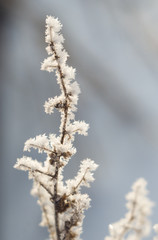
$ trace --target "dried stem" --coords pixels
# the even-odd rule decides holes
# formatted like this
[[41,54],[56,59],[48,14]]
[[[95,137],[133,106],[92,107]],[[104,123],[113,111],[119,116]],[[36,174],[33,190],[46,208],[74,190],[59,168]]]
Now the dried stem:
[[34,170],[30,168],[32,167],[29,167],[23,164],[20,164],[19,167],[23,167],[28,169],[29,171],[34,172],[40,173],[50,177],[53,178],[56,176],[42,171],[38,169],[34,169]]
[[85,172],[83,176],[79,181],[75,187],[74,187],[72,192],[66,196],[68,197],[73,194],[80,185],[81,185],[82,181],[84,181],[85,176],[87,172],[89,169],[88,167],[85,171]]
[[[49,55],[52,55],[43,61],[40,69],[50,72],[56,71],[57,81],[60,85],[61,92],[61,96],[53,98],[49,98],[47,102],[45,102],[45,112],[49,114],[53,113],[53,108],[57,108],[61,113],[60,136],[56,137],[54,134],[47,136],[44,134],[28,139],[25,144],[24,151],[30,151],[31,147],[36,149],[40,152],[45,152],[47,155],[44,165],[38,163],[38,161],[25,156],[17,161],[16,168],[23,170],[28,170],[31,174],[31,176],[35,182],[33,189],[32,194],[40,198],[39,202],[43,211],[42,220],[45,226],[47,224],[51,240],[73,240],[78,239],[81,232],[82,224],[84,216],[84,210],[90,206],[90,200],[87,194],[81,194],[79,186],[82,185],[87,185],[94,180],[92,172],[98,167],[93,160],[87,159],[82,161],[79,173],[74,181],[74,192],[71,194],[71,187],[64,185],[62,178],[62,168],[67,164],[69,159],[76,151],[72,144],[74,140],[73,136],[76,131],[80,134],[86,135],[89,126],[83,121],[75,121],[74,110],[75,112],[78,99],[78,94],[80,93],[80,89],[76,81],[74,81],[75,75],[75,69],[67,65],[66,62],[68,55],[63,46],[63,37],[60,31],[62,26],[58,20],[50,16],[47,16],[46,21],[46,42],[48,45],[46,49]],[[70,198],[68,194],[65,193],[70,193]],[[88,170],[89,174],[86,174]]]
[[41,149],[42,151],[46,150],[44,151],[48,152],[52,153],[53,151],[45,147],[34,144],[30,144],[31,147]]
[[[58,60],[59,58],[55,49],[55,47],[53,41],[50,44],[51,49],[54,54],[55,58],[57,62],[58,63],[57,68],[60,78],[61,83],[63,90],[65,98],[64,111],[64,120],[62,128],[61,137],[61,141],[60,139],[61,144],[63,144],[66,133],[67,116],[68,114],[68,96],[66,88],[64,81],[64,75],[63,75],[61,67]],[[54,194],[55,216],[55,222],[56,230],[57,240],[60,240],[60,236],[59,223],[57,204],[56,205],[58,194],[58,173],[60,165],[60,157],[59,159],[59,163],[56,163],[56,167],[55,174],[56,181],[54,187]],[[50,30],[51,32],[51,29]]]

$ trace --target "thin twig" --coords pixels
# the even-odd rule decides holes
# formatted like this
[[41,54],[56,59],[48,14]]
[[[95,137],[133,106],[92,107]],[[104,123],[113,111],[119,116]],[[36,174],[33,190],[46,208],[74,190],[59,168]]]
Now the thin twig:
[[35,170],[31,169],[31,167],[29,167],[23,164],[20,164],[19,167],[23,167],[28,168],[29,171],[36,172],[40,173],[53,178],[56,176],[51,174],[50,174],[37,169],[33,169]]
[[54,199],[54,194],[52,194],[52,192],[41,182],[36,179],[37,183],[38,181],[40,185],[51,195],[52,199]]
[[[63,90],[65,98],[64,116],[64,121],[62,129],[61,138],[60,142],[61,142],[62,145],[64,143],[64,139],[66,134],[66,128],[68,112],[68,96],[66,88],[64,81],[64,78],[61,67],[58,60],[59,58],[55,49],[55,47],[53,41],[52,41],[50,45],[51,49],[55,56],[55,58],[58,64],[57,69],[60,76],[61,83]],[[55,170],[56,181],[54,185],[54,194],[55,216],[55,222],[56,230],[57,240],[60,240],[59,220],[58,217],[58,210],[56,202],[58,195],[58,173],[60,165],[60,162],[57,163],[56,164],[56,172]],[[60,161],[60,157],[59,160]],[[51,29],[50,30],[51,32]]]
[[38,148],[42,150],[44,150],[48,152],[51,152],[52,154],[53,151],[44,147],[39,146],[35,144],[30,144],[31,147]]
[[73,189],[73,191],[69,194],[66,196],[68,197],[73,194],[80,185],[81,183],[84,179],[87,172],[89,168],[88,167],[85,171],[84,175],[83,176],[77,184]]

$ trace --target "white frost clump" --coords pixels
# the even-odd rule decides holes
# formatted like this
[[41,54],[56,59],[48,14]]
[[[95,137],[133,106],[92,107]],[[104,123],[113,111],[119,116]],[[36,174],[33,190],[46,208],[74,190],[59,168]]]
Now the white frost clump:
[[51,16],[47,16],[46,21],[46,35],[45,40],[48,45],[46,48],[49,57],[42,62],[41,66],[41,70],[45,70],[49,72],[55,71],[56,78],[61,90],[61,95],[53,98],[48,98],[44,105],[45,112],[48,114],[52,114],[55,109],[59,111],[61,115],[61,123],[59,129],[59,137],[54,134],[49,134],[47,137],[45,134],[36,136],[35,138],[31,138],[26,141],[24,147],[24,151],[29,151],[33,148],[39,152],[47,154],[46,160],[42,163],[25,156],[17,160],[15,168],[29,172],[29,178],[33,178],[33,186],[31,194],[38,197],[38,204],[40,205],[42,212],[41,226],[47,226],[49,232],[50,240],[79,240],[82,232],[82,224],[84,217],[84,210],[88,209],[90,205],[90,199],[88,195],[80,193],[81,186],[85,186],[89,187],[91,182],[94,181],[93,172],[96,170],[97,166],[91,159],[82,160],[79,171],[74,179],[64,182],[63,177],[64,166],[69,162],[70,158],[76,153],[76,149],[73,145],[74,138],[76,133],[87,136],[88,127],[90,126],[83,121],[75,121],[75,113],[77,110],[78,96],[80,93],[80,88],[78,84],[75,80],[75,69],[67,65],[68,54],[63,47],[64,38],[60,32],[62,26],[59,20]]
[[122,239],[131,240],[139,240],[148,235],[149,235],[151,229],[151,225],[149,220],[148,219],[151,213],[151,210],[153,206],[153,202],[151,202],[147,196],[148,192],[146,188],[147,183],[146,182],[143,178],[140,178],[134,183],[132,187],[132,191],[126,195],[127,202],[126,206],[128,210],[128,211],[124,218],[117,222],[109,225],[109,229],[110,235],[111,236],[105,237],[105,240],[124,240]]
[[42,165],[42,163],[41,163],[36,160],[34,160],[30,157],[23,156],[23,158],[17,159],[17,162],[14,167],[18,169],[26,171],[30,169],[31,171],[35,171],[37,168],[40,172],[41,171],[43,170]]
[[53,112],[54,108],[59,108],[63,107],[64,103],[64,96],[60,95],[62,96],[57,97],[59,96],[57,96],[53,98],[49,98],[48,101],[45,101],[44,108],[45,108],[45,112],[48,114],[54,113]]
[[85,159],[87,160],[83,160],[81,163],[79,171],[76,177],[72,180],[68,180],[66,181],[67,187],[67,191],[70,195],[70,193],[79,192],[79,191],[82,185],[83,186],[90,187],[90,182],[93,182],[94,180],[93,173],[97,168],[98,166],[93,160],[89,159]]
[[44,133],[43,135],[39,135],[34,138],[31,138],[26,141],[24,147],[24,151],[29,151],[29,153],[31,148],[38,149],[39,153],[41,153],[45,151],[46,152],[50,152],[51,150],[49,146],[49,141],[46,135]]

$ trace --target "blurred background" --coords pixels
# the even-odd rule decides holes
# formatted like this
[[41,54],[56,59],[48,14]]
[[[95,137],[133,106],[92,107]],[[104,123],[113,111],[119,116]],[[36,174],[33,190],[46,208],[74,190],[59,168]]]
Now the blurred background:
[[[60,94],[54,75],[40,71],[40,64],[47,56],[45,49],[46,45],[44,41],[45,23],[45,15],[52,15],[59,18],[63,25],[63,35],[66,40],[64,45],[70,56],[68,63],[77,69],[76,78],[80,85],[82,92],[79,103],[76,119],[90,122],[89,137],[76,136],[75,145],[78,151],[65,170],[65,179],[73,177],[78,169],[80,160],[88,157],[94,159],[100,166],[95,174],[96,181],[92,185],[91,189],[83,190],[90,194],[92,207],[86,213],[82,238],[88,240],[103,239],[108,232],[108,224],[116,221],[123,217],[126,211],[124,196],[130,189],[132,183],[139,177],[143,177],[147,180],[151,199],[158,204],[158,26],[158,1],[154,0],[85,0],[69,0],[65,1],[57,0],[2,0],[0,4],[0,67],[1,71],[0,92],[0,116],[1,140],[0,149],[1,153],[0,182],[1,186],[0,195],[0,235],[2,240],[43,240],[48,238],[47,230],[37,226],[41,218],[41,213],[36,201],[30,194],[32,182],[27,180],[27,173],[13,169],[16,159],[23,156],[23,145],[28,138],[45,133],[57,133],[60,122],[60,117],[57,112],[50,116],[44,113],[43,104],[48,98]],[[153,224],[158,222],[158,206],[155,205],[152,217]],[[34,152],[30,154],[43,162],[45,155],[38,155]]]

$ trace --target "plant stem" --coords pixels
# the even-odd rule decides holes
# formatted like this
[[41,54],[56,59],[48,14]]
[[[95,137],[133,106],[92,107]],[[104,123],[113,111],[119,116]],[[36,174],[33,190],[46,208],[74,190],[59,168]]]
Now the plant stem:
[[[62,88],[64,93],[65,99],[64,116],[64,120],[62,128],[61,136],[61,140],[60,141],[62,145],[64,143],[64,139],[66,134],[66,128],[68,113],[68,96],[66,88],[64,81],[64,75],[63,75],[61,67],[58,60],[59,58],[55,49],[55,47],[53,41],[52,41],[50,45],[51,48],[53,53],[54,53],[55,58],[58,64],[57,66],[57,70],[59,74]],[[59,214],[56,202],[57,202],[58,194],[58,176],[60,164],[60,157],[59,160],[56,164],[55,176],[56,182],[54,186],[54,200],[55,214],[55,218],[56,234],[57,240],[61,240],[60,236],[59,223]]]

